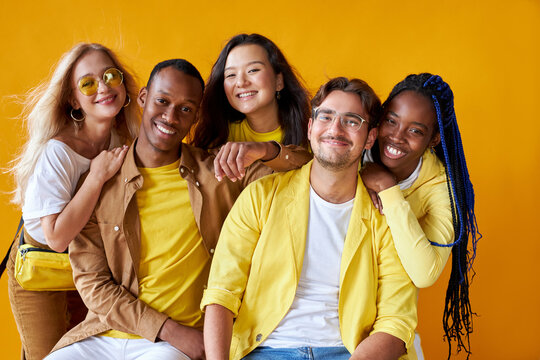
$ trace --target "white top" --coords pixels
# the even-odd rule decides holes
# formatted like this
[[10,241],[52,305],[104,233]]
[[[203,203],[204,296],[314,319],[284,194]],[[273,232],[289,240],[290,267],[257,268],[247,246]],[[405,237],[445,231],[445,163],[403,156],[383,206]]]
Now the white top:
[[[422,166],[422,157],[420,157],[418,165],[408,178],[405,179],[398,183],[399,186],[402,191],[407,189],[411,187],[418,177]],[[373,157],[371,151],[371,149],[367,149],[364,153],[363,160],[364,164],[366,162],[374,162]]]
[[310,346],[314,347],[343,346],[340,331],[338,313],[340,266],[343,247],[352,211],[354,199],[341,204],[329,203],[318,196],[311,187],[308,229],[302,271],[294,300],[287,314],[276,328],[260,346],[283,348]]
[[47,142],[45,149],[37,162],[34,170],[29,179],[24,198],[24,204],[22,210],[25,229],[31,237],[42,244],[47,244],[40,222],[40,218],[49,215],[60,213],[73,197],[80,176],[89,169],[91,160],[80,155],[63,142],[52,139]]

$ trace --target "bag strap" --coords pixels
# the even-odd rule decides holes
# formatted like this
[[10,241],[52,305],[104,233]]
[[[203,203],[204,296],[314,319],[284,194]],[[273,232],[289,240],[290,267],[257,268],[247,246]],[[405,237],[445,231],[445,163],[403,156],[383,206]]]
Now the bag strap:
[[[19,224],[13,240],[11,244],[8,249],[6,254],[0,265],[0,277],[4,272],[6,268],[7,262],[10,254],[11,248],[17,237],[24,223],[22,216],[21,216]],[[25,241],[24,240],[21,232],[21,242]]]

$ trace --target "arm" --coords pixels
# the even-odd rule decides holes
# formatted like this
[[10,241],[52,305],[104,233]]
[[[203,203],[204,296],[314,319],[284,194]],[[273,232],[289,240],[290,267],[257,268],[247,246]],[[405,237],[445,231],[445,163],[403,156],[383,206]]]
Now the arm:
[[[77,289],[86,306],[99,317],[99,320],[113,329],[139,335],[151,341],[156,341],[159,333],[168,316],[155,310],[140,300],[130,292],[128,287],[129,279],[115,279],[108,264],[108,259],[102,235],[109,231],[113,233],[112,224],[99,224],[94,213],[80,235],[73,240],[69,247],[69,255],[73,270],[74,281]],[[123,251],[127,252],[127,248],[120,250],[119,245],[114,244],[114,249],[119,251],[110,255],[121,259]],[[124,271],[122,275],[127,277],[131,276],[129,271]]]
[[[362,341],[354,352],[355,356],[373,357],[375,352],[376,358],[384,354],[385,358],[397,358],[405,352],[405,348],[411,347],[414,339],[414,333],[417,323],[417,297],[418,289],[414,286],[401,265],[387,225],[383,217],[378,220],[374,229],[374,247],[378,279],[376,299],[376,317],[369,337]],[[382,344],[389,347],[383,353],[379,353],[379,348]]]
[[390,360],[397,359],[402,355],[406,353],[405,343],[397,337],[385,333],[379,332],[369,336],[359,344],[351,356],[351,360]]
[[214,161],[214,166],[217,180],[221,181],[224,176],[228,177],[233,181],[241,179],[245,176],[246,168],[258,160],[262,160],[266,166],[275,171],[285,171],[294,169],[299,167],[311,160],[312,156],[307,150],[301,147],[292,145],[285,146],[273,141],[268,142],[229,142],[221,147]]
[[233,313],[224,307],[220,305],[213,304],[206,307],[206,311],[204,327],[205,351],[206,349],[207,359],[212,360],[225,360],[229,359],[229,350],[232,336],[233,318]]
[[[454,237],[450,201],[445,183],[441,183],[435,185],[425,184],[423,189],[418,189],[414,199],[421,202],[423,215],[418,219],[410,204],[404,197],[398,186],[394,186],[379,193],[384,208],[385,216],[392,233],[396,249],[402,264],[414,284],[418,287],[427,287],[432,285],[439,277],[451,252],[451,247],[440,247],[431,245],[429,241],[444,244],[450,243]],[[425,196],[419,196],[421,191]]]
[[[251,260],[259,239],[262,226],[260,220],[261,206],[258,202],[261,196],[257,191],[258,181],[248,186],[240,195],[230,212],[223,226],[215,252],[211,267],[207,288],[204,292],[200,308],[207,311],[204,330],[205,336],[205,346],[208,350],[209,359],[220,355],[226,350],[228,355],[231,339],[228,325],[230,315],[230,325],[232,329],[232,318],[237,316],[248,281],[251,265]],[[219,328],[212,328],[215,323],[219,324]]]
[[201,331],[185,326],[179,324],[171,319],[167,319],[158,333],[158,337],[162,340],[167,342],[184,353],[191,359],[205,359],[205,352],[203,340],[203,335]]
[[64,251],[88,221],[99,197],[103,184],[117,172],[122,163],[128,148],[126,145],[109,151],[104,150],[97,157],[92,160],[88,175],[79,189],[74,196],[60,213],[45,216],[41,218],[41,224],[47,243],[51,249],[60,252]]

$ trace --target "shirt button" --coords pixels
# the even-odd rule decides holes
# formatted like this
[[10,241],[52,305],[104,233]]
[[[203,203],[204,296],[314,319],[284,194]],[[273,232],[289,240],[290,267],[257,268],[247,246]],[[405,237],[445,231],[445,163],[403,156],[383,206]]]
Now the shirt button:
[[262,337],[262,333],[261,335],[260,333],[256,335],[256,340],[257,342],[261,341]]
[[124,182],[127,183],[128,181],[127,177],[126,179],[125,177]]
[[200,184],[197,180],[195,183],[198,188],[200,185]]
[[191,169],[191,173],[194,173],[194,169]]
[[117,227],[116,225],[114,228],[115,231],[118,231],[119,229],[118,225]]
[[212,254],[214,254],[215,250],[212,248],[208,251]]
[[289,159],[289,155],[285,155],[285,159],[288,160]]

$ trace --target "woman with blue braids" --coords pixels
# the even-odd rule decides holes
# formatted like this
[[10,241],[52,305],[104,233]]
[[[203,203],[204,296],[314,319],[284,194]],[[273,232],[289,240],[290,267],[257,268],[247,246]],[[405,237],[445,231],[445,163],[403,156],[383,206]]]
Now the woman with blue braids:
[[[446,295],[443,326],[451,355],[451,340],[457,341],[458,352],[463,349],[470,355],[469,335],[472,331],[472,313],[469,298],[469,272],[476,254],[476,245],[481,236],[477,229],[474,211],[474,192],[470,181],[454,110],[452,89],[439,76],[426,73],[408,76],[394,87],[384,105],[383,116],[380,123],[377,143],[364,158],[370,162],[362,170],[362,178],[371,195],[375,205],[385,216],[392,233],[397,251],[404,268],[415,285],[420,288],[432,285],[440,275],[451,252],[452,256],[452,269]],[[419,359],[423,358],[419,342],[415,341],[415,348]],[[470,239],[472,244],[472,252],[467,251]]]

